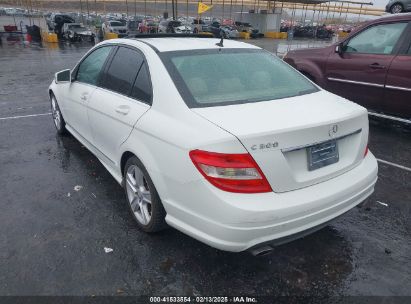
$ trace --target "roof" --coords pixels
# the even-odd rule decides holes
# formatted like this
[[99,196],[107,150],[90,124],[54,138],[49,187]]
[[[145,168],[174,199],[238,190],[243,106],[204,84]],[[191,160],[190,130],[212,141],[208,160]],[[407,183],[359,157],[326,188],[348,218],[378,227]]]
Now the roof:
[[[215,49],[220,47],[215,44],[220,42],[220,38],[190,38],[161,37],[157,38],[142,38],[126,39],[133,41],[140,41],[146,43],[160,52],[175,51],[191,50],[208,49]],[[224,48],[247,48],[258,49],[258,47],[253,45],[242,42],[226,39],[223,41]]]
[[411,13],[409,12],[407,13],[390,14],[388,13],[386,14],[377,19],[372,20],[374,21],[378,21],[381,20],[381,19],[385,21],[390,20],[397,21],[407,20],[411,20]]
[[352,33],[355,33],[361,30],[365,27],[376,24],[384,22],[392,22],[411,21],[411,13],[399,13],[397,14],[388,14],[384,15],[377,19],[373,19],[365,22],[360,25],[353,30]]

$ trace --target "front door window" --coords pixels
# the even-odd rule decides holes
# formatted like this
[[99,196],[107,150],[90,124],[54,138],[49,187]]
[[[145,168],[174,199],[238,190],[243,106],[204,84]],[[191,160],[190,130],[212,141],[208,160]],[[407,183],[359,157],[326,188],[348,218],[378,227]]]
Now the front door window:
[[404,23],[396,23],[377,25],[365,30],[352,38],[344,47],[344,52],[351,53],[376,54],[391,54],[401,35],[408,23],[402,22]]

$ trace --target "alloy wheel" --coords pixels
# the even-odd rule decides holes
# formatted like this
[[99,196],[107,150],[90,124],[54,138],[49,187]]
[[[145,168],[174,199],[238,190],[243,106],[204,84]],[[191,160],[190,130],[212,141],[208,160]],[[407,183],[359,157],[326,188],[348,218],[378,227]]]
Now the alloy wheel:
[[52,115],[54,123],[57,129],[60,130],[61,128],[61,113],[56,100],[55,97],[51,97],[51,101]]
[[393,14],[400,13],[401,13],[403,9],[401,5],[402,4],[396,4],[392,6],[391,11]]
[[152,214],[152,208],[151,193],[148,185],[147,180],[142,171],[139,167],[135,165],[131,165],[127,170],[126,177],[126,189],[128,201],[130,205],[132,211],[139,223],[145,226],[149,224]]

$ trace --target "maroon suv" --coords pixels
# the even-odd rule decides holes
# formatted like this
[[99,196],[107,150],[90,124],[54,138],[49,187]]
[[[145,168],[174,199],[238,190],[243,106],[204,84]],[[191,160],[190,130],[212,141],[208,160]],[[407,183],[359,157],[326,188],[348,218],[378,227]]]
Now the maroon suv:
[[288,53],[283,59],[325,89],[362,105],[366,107],[373,112],[383,113],[387,115],[411,119],[411,14],[402,14],[392,15],[368,22],[355,30],[346,38],[340,42],[324,48],[295,50]]

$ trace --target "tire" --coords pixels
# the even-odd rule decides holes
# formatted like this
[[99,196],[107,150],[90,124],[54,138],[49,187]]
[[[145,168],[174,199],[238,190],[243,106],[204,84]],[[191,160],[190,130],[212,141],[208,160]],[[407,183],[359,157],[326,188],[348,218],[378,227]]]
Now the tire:
[[65,120],[64,119],[60,109],[56,98],[55,97],[53,93],[50,94],[50,99],[52,115],[53,121],[56,128],[57,132],[59,135],[63,135],[67,133]]
[[145,167],[137,157],[131,156],[127,161],[124,168],[124,179],[125,183],[124,187],[128,206],[132,215],[140,229],[148,233],[159,232],[167,227],[165,220],[166,213],[160,199],[159,195]]
[[399,3],[396,3],[391,6],[390,11],[393,14],[400,13],[404,11],[403,5]]

